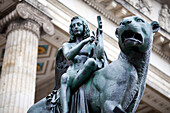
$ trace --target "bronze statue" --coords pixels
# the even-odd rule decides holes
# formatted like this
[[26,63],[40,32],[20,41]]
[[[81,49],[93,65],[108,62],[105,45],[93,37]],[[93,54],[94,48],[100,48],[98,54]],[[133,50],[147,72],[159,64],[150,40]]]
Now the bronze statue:
[[[106,60],[104,56],[103,44],[103,40],[100,34],[99,37],[96,37],[99,40],[93,40],[96,38],[94,37],[90,37],[90,31],[88,27],[87,22],[81,18],[76,16],[72,18],[70,26],[70,40],[68,43],[64,43],[62,47],[63,52],[64,56],[67,60],[71,62],[71,64],[68,68],[66,72],[62,75],[61,80],[61,89],[60,96],[62,108],[62,112],[65,113],[69,113],[69,103],[72,105],[75,97],[77,102],[78,100],[81,108],[75,108],[80,110],[84,109],[87,109],[87,105],[86,108],[81,107],[83,106],[81,105],[86,105],[85,99],[78,99],[81,98],[86,98],[80,96],[86,96],[82,93],[84,93],[84,87],[82,86],[90,75],[98,69],[102,68],[104,65],[104,61]],[[96,49],[96,47],[101,47],[101,48],[97,50],[100,51],[95,53]],[[70,112],[75,113],[75,110],[74,111],[72,106],[70,111]],[[72,102],[70,102],[71,96],[72,98]],[[74,104],[79,104],[76,102],[74,102]],[[77,91],[78,89],[82,91],[80,92],[81,91]],[[74,93],[75,91],[76,93],[75,95]],[[72,95],[73,92],[74,97]]]
[[[86,67],[86,66],[80,69],[79,67],[78,71],[69,85],[71,94],[73,98],[72,98],[65,103],[70,107],[66,107],[66,111],[63,110],[65,112],[80,113],[78,112],[85,113],[134,113],[136,110],[142,97],[145,87],[145,83],[148,70],[150,53],[152,48],[153,34],[159,30],[159,24],[154,21],[150,24],[146,21],[141,18],[136,16],[127,17],[122,20],[119,26],[116,30],[115,34],[119,40],[119,44],[121,51],[118,59],[107,65],[107,59],[103,49],[101,52],[99,48],[98,52],[93,52],[94,54],[93,61],[95,66],[100,67],[100,68],[94,68],[85,71],[85,74],[81,73],[80,76],[83,74],[81,80],[74,84],[74,80],[76,80],[79,78],[78,73]],[[43,113],[48,112],[46,113],[53,112],[59,113],[62,111],[61,107],[65,109],[63,104],[67,96],[62,97],[66,91],[62,93],[62,85],[66,85],[61,83],[61,92],[55,88],[53,92],[48,96],[40,101],[36,104],[32,106],[28,112],[31,113]],[[81,108],[79,103],[74,96],[78,92],[84,95],[79,99],[85,101],[85,109],[79,109]],[[66,55],[63,50],[58,50],[60,51],[57,57],[56,71],[64,67],[57,62],[62,61],[58,56],[62,56],[62,51]],[[68,65],[74,65],[72,61],[72,63],[65,62],[68,66],[64,66],[66,72],[61,72],[66,74],[70,70],[66,68],[70,66]],[[92,44],[93,38],[87,38],[82,40],[78,44],[84,40],[90,40],[88,44]],[[87,59],[80,65],[84,66],[88,60]],[[94,47],[97,47],[98,44],[94,40]],[[90,74],[84,75],[90,70]],[[99,28],[98,34],[102,33]],[[82,53],[81,49],[77,54]],[[63,102],[59,102],[61,97]],[[66,78],[68,79],[70,76],[69,74]],[[89,59],[89,55],[85,56]],[[76,45],[74,46],[75,48],[77,44],[75,41]],[[101,58],[100,54],[103,54]],[[98,61],[100,63],[94,63]],[[102,64],[102,67],[98,64]],[[100,38],[102,39],[102,34]],[[74,102],[77,104],[72,104]],[[64,43],[63,48],[65,47]],[[97,51],[95,48],[94,51]],[[78,105],[79,107],[75,106]]]

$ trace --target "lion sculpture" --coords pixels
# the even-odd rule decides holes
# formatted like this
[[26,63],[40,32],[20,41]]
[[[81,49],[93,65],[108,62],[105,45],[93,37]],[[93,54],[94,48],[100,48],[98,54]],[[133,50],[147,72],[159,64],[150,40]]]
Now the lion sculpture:
[[[119,26],[116,30],[115,34],[119,41],[118,41],[121,51],[117,60],[111,63],[105,67],[95,72],[88,80],[85,84],[85,93],[90,113],[134,113],[136,110],[143,95],[146,83],[145,84],[148,70],[149,61],[152,45],[153,38],[153,34],[159,30],[159,24],[154,20],[150,25],[148,22],[137,16],[133,16],[131,17],[126,17],[121,21]],[[49,113],[53,110],[55,113],[61,111],[60,107],[59,94],[55,89],[51,94],[34,105],[29,109],[28,113]]]

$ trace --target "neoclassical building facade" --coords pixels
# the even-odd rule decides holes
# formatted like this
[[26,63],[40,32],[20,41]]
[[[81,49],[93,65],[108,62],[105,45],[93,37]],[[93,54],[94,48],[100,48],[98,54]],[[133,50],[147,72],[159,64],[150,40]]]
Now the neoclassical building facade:
[[109,60],[111,61],[116,60],[120,51],[117,43],[117,39],[115,35],[115,30],[122,18],[135,15],[140,16],[149,22],[154,20],[159,22],[161,27],[158,33],[155,34],[153,44],[149,70],[147,78],[145,91],[136,113],[170,113],[170,12],[168,0],[0,0],[0,113],[26,113],[30,106],[50,93],[53,89],[55,76],[55,60],[58,49],[62,46],[63,43],[69,41],[69,27],[70,21],[73,16],[79,16],[87,20],[91,31],[97,30],[97,20],[96,18],[99,14],[102,18],[103,24],[103,34],[105,50]]

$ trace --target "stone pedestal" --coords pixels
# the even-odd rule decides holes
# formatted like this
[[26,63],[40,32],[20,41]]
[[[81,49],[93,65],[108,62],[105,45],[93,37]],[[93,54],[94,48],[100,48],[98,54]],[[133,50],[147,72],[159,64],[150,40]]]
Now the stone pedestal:
[[[53,34],[54,28],[53,30],[53,25],[50,23],[49,18],[34,8],[29,5],[25,3],[21,3],[19,4],[18,4],[15,10],[5,17],[0,20],[0,32],[2,32],[6,31],[7,39],[5,54],[3,61],[2,71],[0,79],[0,113],[26,113],[30,106],[34,104],[35,89],[36,75],[36,71],[38,44],[38,40],[40,37],[40,28],[42,29],[44,33]],[[7,28],[6,30],[6,26],[8,26]]]

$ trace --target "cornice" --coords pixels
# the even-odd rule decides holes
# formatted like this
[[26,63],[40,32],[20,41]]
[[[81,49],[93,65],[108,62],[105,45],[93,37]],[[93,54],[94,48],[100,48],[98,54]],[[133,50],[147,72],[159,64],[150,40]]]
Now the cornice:
[[103,9],[98,6],[93,2],[89,0],[83,0],[83,1],[96,10],[104,16],[110,20],[117,25],[119,25],[119,23],[118,19],[117,19],[111,15],[104,11],[103,10]]
[[163,58],[166,59],[170,64],[170,57],[165,54],[159,49],[154,45],[153,44],[152,49],[153,51],[157,53]]

